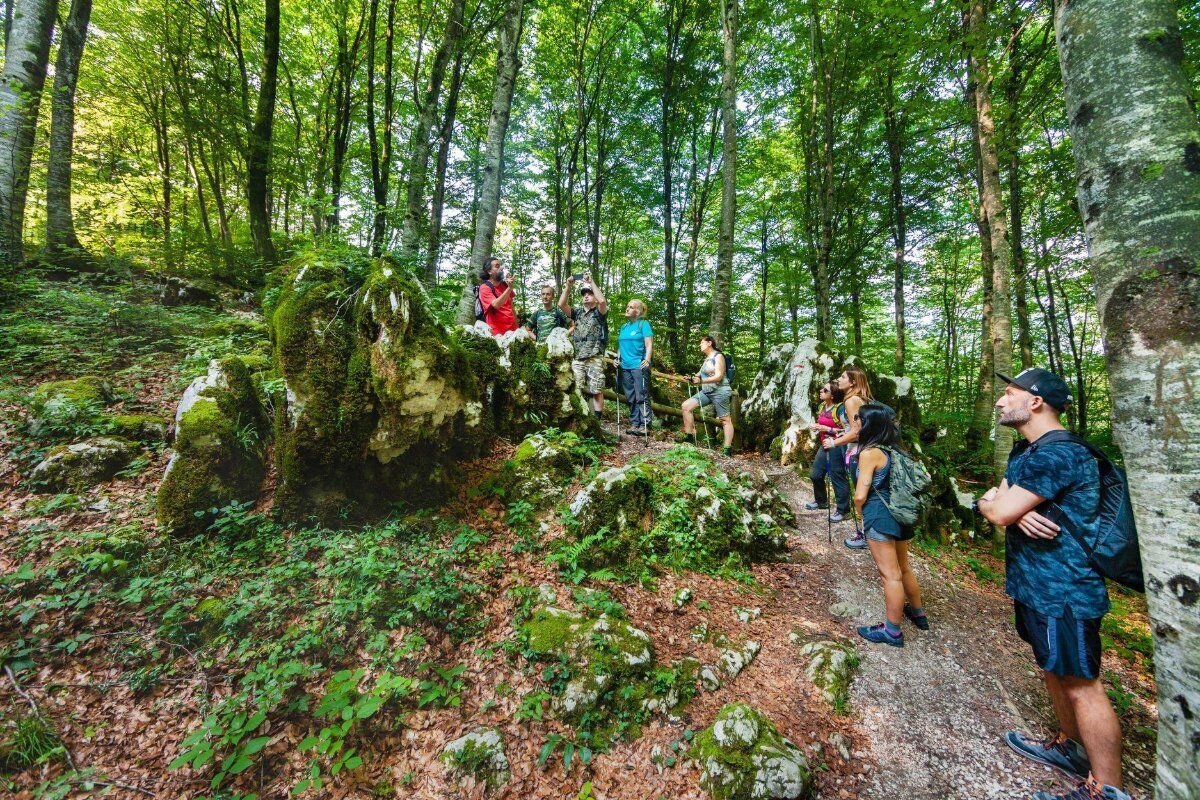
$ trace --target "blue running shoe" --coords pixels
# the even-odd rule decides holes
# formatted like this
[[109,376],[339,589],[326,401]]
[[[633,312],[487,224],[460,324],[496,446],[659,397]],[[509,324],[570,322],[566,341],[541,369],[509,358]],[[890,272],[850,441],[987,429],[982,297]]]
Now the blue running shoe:
[[1070,777],[1082,780],[1090,775],[1090,761],[1081,745],[1059,733],[1045,741],[1039,742],[1028,738],[1016,731],[1009,731],[1005,737],[1006,743],[1020,755],[1055,769]]
[[856,530],[855,536],[844,539],[844,545],[848,548],[857,550],[864,549],[868,547],[867,541],[862,530]]
[[882,643],[897,647],[904,647],[904,638],[902,632],[894,636],[888,633],[885,624],[881,623],[871,626],[862,626],[857,629],[860,636],[869,641],[875,643]]
[[1130,795],[1121,790],[1109,785],[1102,785],[1089,775],[1086,780],[1077,785],[1073,790],[1062,794],[1052,795],[1047,792],[1039,792],[1033,795],[1032,800],[1131,800]]

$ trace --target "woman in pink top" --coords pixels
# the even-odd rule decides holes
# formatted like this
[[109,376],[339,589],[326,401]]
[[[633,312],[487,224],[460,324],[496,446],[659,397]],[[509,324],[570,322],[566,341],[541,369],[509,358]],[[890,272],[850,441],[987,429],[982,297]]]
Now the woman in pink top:
[[826,477],[833,485],[837,509],[829,515],[832,521],[839,521],[848,513],[850,498],[843,447],[825,449],[825,440],[843,432],[838,417],[838,408],[845,396],[835,381],[822,386],[819,392],[821,406],[816,421],[809,428],[818,434],[818,449],[810,472],[815,500],[805,505],[808,510],[829,509],[829,502]]

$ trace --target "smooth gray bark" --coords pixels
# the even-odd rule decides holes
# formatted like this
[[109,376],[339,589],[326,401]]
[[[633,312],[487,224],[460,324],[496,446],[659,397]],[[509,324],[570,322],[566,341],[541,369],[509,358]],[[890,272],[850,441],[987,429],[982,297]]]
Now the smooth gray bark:
[[457,316],[460,323],[468,324],[473,321],[473,288],[484,258],[491,254],[499,208],[500,190],[502,181],[504,148],[510,116],[512,101],[519,64],[518,53],[524,18],[524,0],[508,0],[505,16],[499,32],[497,64],[480,189],[479,205],[471,254]]
[[0,269],[14,270],[24,261],[23,230],[33,145],[41,96],[47,71],[51,33],[57,9],[57,0],[23,0],[15,5],[6,47],[2,81],[0,85]]
[[1200,248],[1200,129],[1182,62],[1182,43],[1173,0],[1075,0],[1057,6],[1055,26],[1078,179],[1078,193],[1106,345],[1113,410],[1113,434],[1125,458],[1139,534],[1154,639],[1159,721],[1156,797],[1160,800],[1190,800],[1200,796],[1200,496]]
[[265,0],[265,13],[263,49],[263,67],[254,119],[249,133],[246,152],[246,167],[248,215],[256,255],[268,264],[273,264],[276,256],[271,234],[269,186],[274,114],[277,94],[277,83],[280,48],[280,0]]
[[76,88],[92,7],[92,0],[73,0],[67,21],[61,33],[52,98],[52,115],[47,177],[47,222],[45,258],[77,266],[86,266],[90,260],[83,252],[75,230],[71,202],[73,144]]
[[722,91],[722,198],[717,264],[715,272],[709,332],[721,347],[725,347],[729,324],[732,285],[736,204],[736,165],[737,147],[736,94],[737,72],[737,26],[738,0],[722,0],[723,68]]

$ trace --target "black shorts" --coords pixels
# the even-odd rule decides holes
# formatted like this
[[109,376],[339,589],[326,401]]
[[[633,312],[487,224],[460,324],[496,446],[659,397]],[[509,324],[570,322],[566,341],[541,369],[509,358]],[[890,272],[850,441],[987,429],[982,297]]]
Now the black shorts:
[[1064,608],[1064,617],[1054,617],[1042,614],[1018,601],[1014,601],[1017,633],[1032,647],[1037,664],[1045,671],[1058,676],[1072,676],[1092,680],[1099,676],[1101,653],[1100,629],[1102,617],[1091,619],[1076,619],[1069,608]]

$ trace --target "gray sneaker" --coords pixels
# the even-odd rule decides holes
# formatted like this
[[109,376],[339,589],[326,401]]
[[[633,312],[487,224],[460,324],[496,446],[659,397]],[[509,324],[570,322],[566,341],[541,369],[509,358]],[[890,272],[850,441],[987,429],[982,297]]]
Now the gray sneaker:
[[840,522],[844,520],[844,515],[840,512],[836,510],[829,515],[829,522]]
[[1090,776],[1086,780],[1078,784],[1073,790],[1061,794],[1053,795],[1047,792],[1038,792],[1034,794],[1032,800],[1131,800],[1130,795],[1119,789],[1110,785],[1102,785]]
[[1070,777],[1078,779],[1087,779],[1090,773],[1090,762],[1082,746],[1073,740],[1057,734],[1049,739],[1040,742],[1026,737],[1017,731],[1009,731],[1005,737],[1006,743],[1019,754],[1037,762],[1051,767]]
[[867,541],[862,530],[856,530],[855,536],[845,539],[844,544],[847,548],[854,549],[863,549],[868,547]]
[[822,506],[818,504],[814,501],[815,502],[809,502],[805,504],[804,509],[810,511],[820,510],[828,508],[828,506]]

